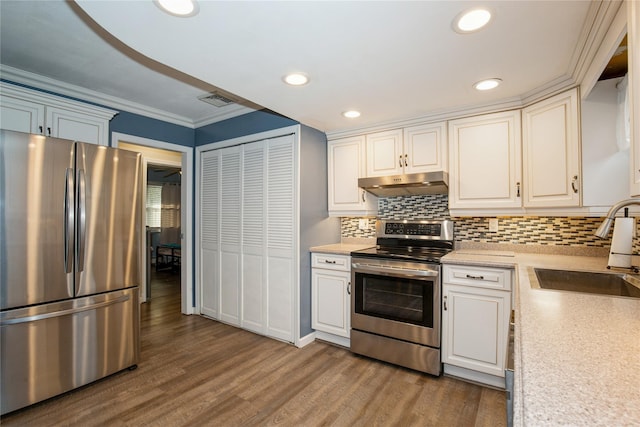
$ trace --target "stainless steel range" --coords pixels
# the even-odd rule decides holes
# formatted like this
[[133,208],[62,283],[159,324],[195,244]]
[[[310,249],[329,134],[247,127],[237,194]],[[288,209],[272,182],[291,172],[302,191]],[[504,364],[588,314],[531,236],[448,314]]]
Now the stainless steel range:
[[441,375],[440,343],[441,339],[441,273],[440,258],[453,250],[453,223],[449,221],[376,221],[377,247],[351,252],[352,268],[351,351],[360,354],[435,375]]

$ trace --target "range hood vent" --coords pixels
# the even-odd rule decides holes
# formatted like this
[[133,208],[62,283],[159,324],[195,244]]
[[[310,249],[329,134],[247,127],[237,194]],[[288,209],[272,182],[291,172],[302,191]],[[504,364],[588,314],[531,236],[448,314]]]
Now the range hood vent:
[[448,194],[448,176],[447,172],[441,171],[436,172],[420,173],[390,176],[363,178],[358,179],[358,186],[377,196],[384,197],[407,196],[417,195],[444,194]]
[[227,105],[233,104],[234,102],[233,100],[214,92],[205,95],[199,96],[198,99],[209,104],[213,105],[217,107],[223,107]]

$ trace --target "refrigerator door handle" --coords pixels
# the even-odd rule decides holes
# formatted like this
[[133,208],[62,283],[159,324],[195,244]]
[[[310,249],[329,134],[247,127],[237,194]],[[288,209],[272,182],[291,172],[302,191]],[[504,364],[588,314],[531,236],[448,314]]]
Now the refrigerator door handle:
[[77,266],[76,271],[80,272],[84,270],[86,227],[86,178],[84,169],[79,169],[78,172],[78,219],[77,227],[79,235],[77,242]]
[[13,325],[23,323],[27,323],[45,319],[64,316],[97,309],[98,308],[104,307],[128,301],[130,298],[130,294],[124,294],[117,298],[85,306],[72,308],[51,312],[42,313],[29,316],[4,319],[0,320],[0,326]]
[[72,168],[67,168],[65,178],[65,192],[64,215],[64,267],[66,273],[71,273],[73,263],[72,260],[73,256],[74,226],[74,195],[73,172]]

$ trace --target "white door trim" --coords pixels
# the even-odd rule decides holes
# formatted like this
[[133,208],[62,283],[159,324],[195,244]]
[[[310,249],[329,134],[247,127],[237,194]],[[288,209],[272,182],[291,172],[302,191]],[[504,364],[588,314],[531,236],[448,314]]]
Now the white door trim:
[[[159,149],[174,151],[182,153],[182,159],[181,166],[182,172],[181,205],[181,224],[183,224],[181,244],[181,312],[186,315],[195,313],[194,303],[193,280],[193,220],[193,187],[194,179],[193,172],[194,152],[193,147],[189,147],[180,145],[131,135],[117,132],[112,132],[111,136],[112,146],[117,147],[119,141],[141,145]],[[143,276],[146,281],[146,267],[143,271]]]

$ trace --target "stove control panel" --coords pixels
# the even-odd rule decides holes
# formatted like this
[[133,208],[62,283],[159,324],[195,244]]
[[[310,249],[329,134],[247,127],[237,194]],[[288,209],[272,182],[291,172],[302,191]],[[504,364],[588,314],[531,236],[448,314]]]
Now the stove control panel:
[[422,236],[431,236],[438,237],[441,235],[442,223],[415,223],[393,222],[385,222],[384,234],[388,236],[393,235]]
[[380,221],[378,228],[378,237],[397,237],[420,238],[442,239],[447,240],[453,240],[453,223],[450,221],[417,221],[413,222],[405,221]]

